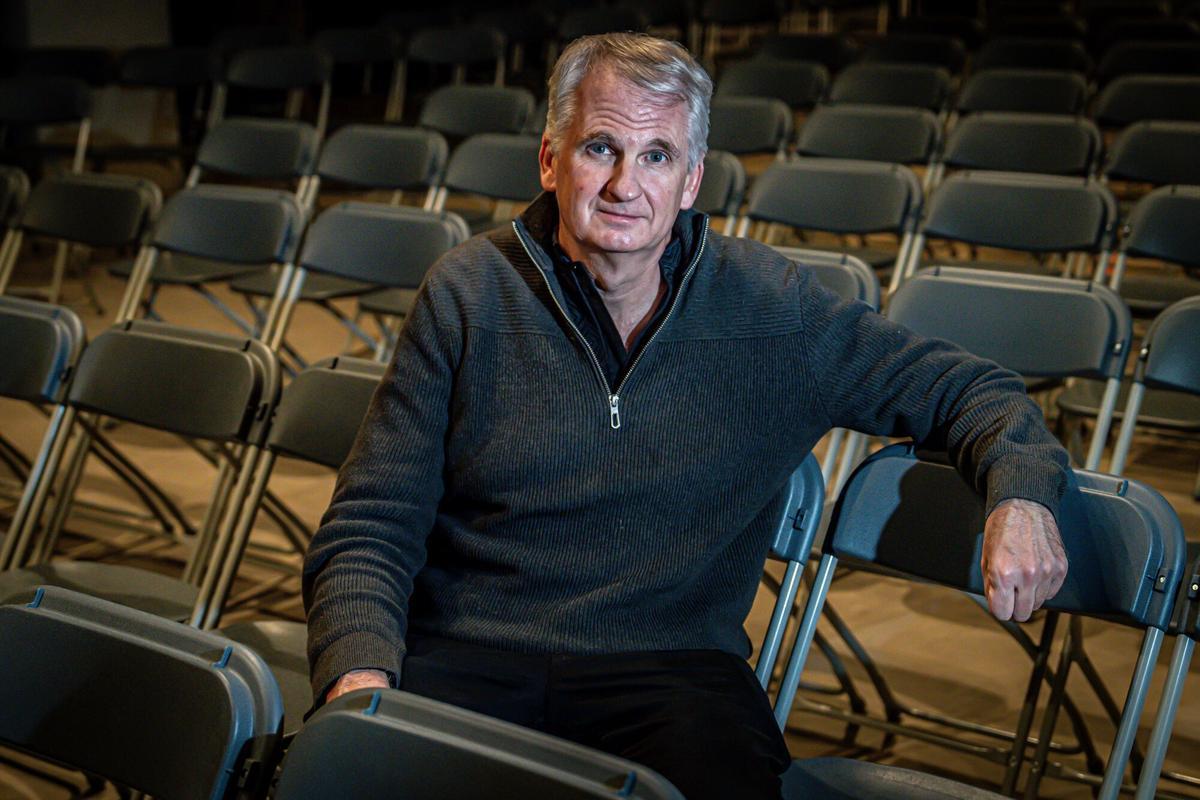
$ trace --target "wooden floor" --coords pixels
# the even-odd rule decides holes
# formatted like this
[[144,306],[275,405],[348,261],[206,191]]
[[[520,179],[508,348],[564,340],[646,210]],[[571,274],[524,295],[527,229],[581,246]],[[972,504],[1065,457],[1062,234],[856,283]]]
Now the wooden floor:
[[[919,708],[1001,728],[1013,726],[1030,664],[1017,645],[968,598],[949,591],[854,573],[836,581],[830,601],[875,660],[899,701]],[[1003,771],[997,763],[901,736],[879,751],[883,738],[878,731],[862,728],[851,746],[841,741],[846,728],[830,719],[797,710],[790,719],[789,740],[794,756],[847,753],[956,776],[983,786],[996,786]],[[109,432],[124,452],[149,472],[192,518],[198,519],[206,506],[212,469],[174,438],[121,425]],[[1155,486],[1167,496],[1183,519],[1190,536],[1200,535],[1200,505],[1190,496],[1200,458],[1199,444],[1138,436],[1128,473]],[[273,591],[239,602],[226,618],[269,616],[302,619],[296,572],[300,556],[278,551],[283,543],[278,533],[260,519],[256,551],[243,570],[237,595],[266,579],[279,584]],[[86,509],[72,518],[59,552],[176,569],[186,549],[99,523],[97,511]],[[272,490],[310,526],[315,525],[329,497],[333,479],[329,470],[285,461],[276,468]],[[1121,702],[1138,645],[1138,634],[1112,625],[1089,621],[1085,626],[1087,647],[1104,680]],[[1192,679],[1178,719],[1167,767],[1200,774],[1200,681]],[[0,798],[66,798],[83,785],[76,774],[51,769],[55,781],[0,763]],[[315,358],[340,352],[347,339],[328,314],[305,306],[298,311],[290,338],[304,355]],[[0,432],[27,453],[34,453],[44,428],[45,418],[32,407],[0,400]],[[164,290],[159,309],[168,320],[215,329],[232,330],[231,326],[197,297],[179,288]],[[68,301],[79,307],[93,336],[106,327],[120,295],[121,285],[95,266],[89,270],[105,309],[103,316],[86,308],[78,281],[68,282]],[[116,478],[93,463],[86,472],[82,497],[91,503],[138,509],[130,494]],[[1073,674],[1070,691],[1103,755],[1111,739],[1112,727],[1085,681]],[[879,716],[881,705],[859,664],[847,658],[847,667],[870,713]],[[1047,778],[1040,796],[1056,798],[1087,798],[1092,791],[1078,784]],[[763,590],[746,625],[753,641],[762,635],[772,598]],[[834,681],[828,662],[815,656],[807,677],[828,686]],[[845,707],[845,700],[808,692],[804,697]],[[1075,738],[1064,723],[1055,739],[1069,745]],[[11,512],[11,493],[0,501],[0,511]],[[35,282],[38,275],[22,272],[17,281]],[[1079,767],[1078,756],[1062,756],[1060,760]],[[1026,626],[1036,638],[1038,621]],[[283,563],[283,569],[266,565],[271,560]],[[846,647],[834,644],[845,659]],[[116,796],[109,787],[100,796]]]

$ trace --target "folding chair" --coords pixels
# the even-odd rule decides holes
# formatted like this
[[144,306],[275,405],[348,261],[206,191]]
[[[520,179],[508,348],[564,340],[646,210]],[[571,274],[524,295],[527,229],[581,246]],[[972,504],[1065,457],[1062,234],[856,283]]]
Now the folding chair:
[[91,127],[91,94],[87,84],[76,78],[27,76],[0,79],[0,124],[3,130],[3,137],[0,141],[9,151],[18,151],[14,128],[73,123],[78,126],[72,153],[71,170],[78,173],[84,168]]
[[1182,76],[1128,75],[1113,80],[1104,88],[1097,99],[1093,117],[1100,127],[1121,127],[1144,120],[1165,120],[1200,121],[1200,77]]
[[1150,73],[1158,75],[1176,75],[1195,76],[1200,75],[1200,42],[1119,41],[1108,48],[1096,69],[1096,77],[1099,84],[1103,85],[1117,78],[1129,75]]
[[1085,40],[1086,27],[1083,21],[1064,10],[1054,13],[1046,13],[1047,9],[1040,7],[1027,9],[1027,14],[1021,15],[1010,15],[1003,18],[994,19],[988,24],[989,33],[994,36],[1050,39],[1054,40],[1067,39]]
[[[1200,235],[1193,221],[1200,210],[1200,186],[1166,186],[1155,190],[1143,197],[1136,205],[1126,221],[1116,263],[1109,285],[1120,291],[1136,312],[1143,314],[1157,313],[1178,300],[1200,293]],[[1175,277],[1126,275],[1129,257],[1154,259],[1183,266],[1184,274]],[[1105,264],[1100,263],[1095,278],[1101,281]]]
[[331,88],[332,60],[329,54],[313,47],[299,46],[279,46],[275,47],[257,47],[241,50],[233,54],[214,86],[208,122],[210,131],[224,117],[230,87],[286,93],[284,116],[291,121],[299,119],[306,89],[317,86],[318,96],[314,122],[318,142],[323,138],[327,126]]
[[831,248],[858,257],[877,269],[892,268],[893,274],[898,274],[906,263],[922,201],[921,186],[912,171],[902,165],[837,159],[802,159],[773,165],[755,183],[751,189],[746,211],[739,224],[737,236],[746,236],[753,221],[766,230],[760,238],[772,244],[770,223],[778,223],[802,230],[819,231],[841,235],[893,234],[899,241],[897,252],[872,249],[845,247]]
[[87,47],[39,46],[22,51],[17,58],[17,74],[31,76],[77,78],[96,88],[104,87],[113,83],[115,76],[115,61],[111,50],[103,47]]
[[[1050,274],[1049,256],[1063,255],[1061,273],[1065,279],[1083,270],[1082,260],[1096,255],[1098,264],[1105,264],[1113,244],[1117,216],[1115,199],[1104,185],[1094,180],[1018,173],[964,171],[949,176],[932,194],[926,206],[926,214],[913,243],[906,276],[916,271],[928,240],[935,239],[963,243],[971,246],[1001,248],[1026,254],[1037,262],[987,262],[987,268]],[[939,263],[947,263],[950,259],[934,258]]]
[[[147,154],[154,155],[181,156],[192,151],[199,139],[206,119],[205,105],[217,67],[214,55],[208,48],[194,47],[138,47],[126,51],[118,61],[117,80],[122,86],[151,89],[174,94],[174,101],[178,114],[178,147],[138,148]],[[111,157],[106,150],[105,157]]]
[[[1117,798],[1157,656],[1171,616],[1173,596],[1184,574],[1185,542],[1179,520],[1162,497],[1145,485],[1093,472],[1075,471],[1079,491],[1069,491],[1060,510],[1060,529],[1071,567],[1062,590],[1046,606],[1055,611],[1099,617],[1144,630],[1143,641],[1100,793],[1104,800]],[[833,573],[839,563],[873,565],[901,578],[939,583],[981,596],[983,588],[979,557],[984,520],[982,499],[951,467],[917,461],[910,445],[896,445],[871,456],[849,481],[837,504],[822,550],[821,562],[799,629],[785,676],[785,688],[800,679]],[[897,767],[838,759],[813,759],[796,761],[784,778],[784,797],[993,798],[1006,797]],[[1072,661],[1064,657],[1056,667],[1048,711],[1040,730],[1034,767],[1044,762],[1049,750],[1056,711],[1063,698]],[[777,716],[786,719],[792,699],[781,690],[777,703]],[[1036,781],[1029,781],[1025,797],[1034,797]]]
[[362,71],[362,94],[370,94],[376,65],[388,65],[391,71],[386,98],[383,120],[389,122],[399,122],[403,112],[406,66],[405,52],[401,38],[395,31],[383,27],[358,28],[331,28],[320,31],[313,38],[313,46],[329,54],[335,69],[340,65],[353,65]]
[[974,73],[965,83],[954,108],[958,114],[988,111],[997,111],[1074,115],[1083,113],[1088,95],[1087,81],[1081,73],[1039,69],[991,68]]
[[533,96],[527,89],[509,87],[467,86],[444,86],[431,93],[422,108],[417,125],[437,131],[456,143],[469,136],[481,133],[519,133],[532,113],[535,105]]
[[253,652],[216,634],[202,632],[119,605],[49,585],[38,589],[30,604],[0,606],[0,701],[6,712],[0,716],[0,742],[30,754],[109,779],[121,787],[168,800],[215,798],[250,798],[265,796],[278,755],[282,708],[278,690],[261,660]]
[[502,7],[481,9],[470,17],[470,25],[498,30],[504,35],[508,45],[507,65],[511,74],[519,74],[524,70],[528,53],[532,51],[543,55],[542,61],[552,64],[554,60],[543,57],[554,48],[555,17],[550,13],[550,9],[536,6]]
[[475,209],[473,214],[458,206],[454,207],[467,221],[472,233],[478,233],[513,219],[522,208],[542,192],[538,160],[541,142],[540,138],[522,134],[492,134],[471,135],[456,148],[447,165],[445,176],[434,203],[434,210],[444,210],[450,192],[463,193],[488,201],[490,209]]
[[[52,303],[60,297],[68,260],[73,246],[121,249],[139,247],[159,211],[162,201],[160,190],[151,181],[126,176],[85,173],[69,173],[44,179],[31,192],[15,225],[8,230],[4,243],[0,248],[0,293],[8,291],[25,236],[54,240],[58,243],[50,285],[44,288]],[[93,304],[99,309],[99,303],[85,274],[84,288],[90,293]]]
[[964,43],[955,36],[940,34],[897,33],[893,32],[879,38],[868,40],[862,48],[860,59],[864,62],[923,64],[942,68],[952,75],[962,73],[966,61],[967,53]]
[[1116,44],[1129,41],[1150,42],[1193,42],[1200,38],[1200,28],[1190,21],[1182,18],[1135,18],[1121,17],[1113,20],[1098,31],[1098,35],[1094,39],[1097,52],[1106,52]]
[[732,234],[745,192],[746,182],[746,172],[740,161],[731,153],[715,150],[709,150],[704,159],[704,172],[699,192],[691,208],[714,217],[723,217],[725,221],[722,232],[725,236]]
[[829,83],[829,74],[823,65],[812,62],[781,60],[758,57],[732,63],[723,70],[717,82],[715,94],[720,97],[764,97],[780,100],[795,111],[810,109],[823,98]]
[[558,24],[557,34],[560,44],[566,44],[583,36],[615,32],[637,32],[644,31],[648,25],[647,17],[638,9],[629,5],[606,6],[594,5],[581,7],[567,7]]
[[854,60],[857,54],[856,49],[851,41],[843,36],[835,34],[771,34],[763,39],[758,48],[757,55],[771,59],[781,59],[813,62],[823,65],[831,75],[835,74]]
[[[30,507],[24,528],[8,533],[15,537],[9,569],[0,574],[0,603],[27,599],[39,585],[56,585],[79,590],[171,619],[188,619],[194,609],[208,606],[201,579],[202,573],[219,571],[229,556],[234,517],[240,511],[262,450],[267,424],[279,396],[280,379],[277,358],[264,344],[255,340],[142,321],[130,321],[105,331],[85,348],[67,394],[67,404],[77,412],[75,422],[88,431],[105,416],[211,443],[220,460],[236,472],[236,479],[226,498],[209,509],[212,525],[206,523],[192,545],[185,577],[173,578],[156,571],[99,562],[46,560],[53,545],[50,529],[38,536],[36,529],[43,508]],[[69,505],[76,483],[69,475],[57,502]],[[42,481],[54,480],[57,464],[47,464]]]
[[1082,75],[1091,74],[1092,62],[1083,43],[1076,39],[1053,39],[1018,37],[995,37],[986,42],[972,58],[972,69],[977,72],[994,69],[1053,70],[1078,73]]
[[453,70],[452,84],[459,85],[466,83],[467,69],[471,64],[494,63],[492,82],[495,87],[504,87],[507,43],[503,34],[494,28],[453,26],[421,28],[409,40],[407,54],[409,61],[452,66]]
[[780,16],[780,7],[772,0],[707,0],[697,4],[697,23],[699,27],[698,35],[691,44],[691,50],[699,56],[715,60],[721,53],[722,35],[729,29],[734,29],[738,35],[737,44],[744,48],[749,42],[751,32],[754,27],[774,27]]
[[838,75],[829,92],[829,102],[917,107],[927,109],[937,114],[943,113],[950,94],[950,75],[943,68],[920,64],[859,63],[846,68]]
[[1200,185],[1200,159],[1195,158],[1200,149],[1200,124],[1196,123],[1146,120],[1134,123],[1123,129],[1109,148],[1103,174],[1107,180],[1143,182],[1159,186],[1174,184]]
[[[340,796],[372,797],[399,796],[453,798],[516,797],[561,798],[565,800],[623,797],[645,800],[682,800],[682,796],[667,780],[646,767],[571,742],[414,694],[389,689],[348,693],[317,711],[289,746],[274,795],[281,800],[301,800]],[[384,753],[388,756],[363,761],[362,753]]]
[[8,567],[17,539],[17,533],[25,527],[30,508],[40,506],[46,499],[37,493],[49,491],[49,482],[42,480],[48,465],[58,462],[76,413],[65,405],[66,390],[83,348],[86,336],[83,324],[75,313],[66,308],[18,298],[0,296],[0,359],[6,366],[0,377],[0,396],[53,407],[50,420],[37,453],[31,464],[9,527],[11,535],[0,535],[0,571]]
[[787,105],[780,100],[760,97],[714,96],[711,101],[708,145],[711,150],[729,152],[741,157],[763,155],[782,160],[792,137],[794,117]]
[[937,166],[933,184],[939,183],[946,170],[987,170],[1087,177],[1095,171],[1102,147],[1101,133],[1092,122],[1084,117],[1059,115],[998,112],[979,112],[962,118],[951,132]]
[[936,116],[927,109],[846,104],[818,106],[800,129],[796,146],[797,154],[803,156],[866,160],[904,164],[908,166],[928,166],[941,146],[941,126]]

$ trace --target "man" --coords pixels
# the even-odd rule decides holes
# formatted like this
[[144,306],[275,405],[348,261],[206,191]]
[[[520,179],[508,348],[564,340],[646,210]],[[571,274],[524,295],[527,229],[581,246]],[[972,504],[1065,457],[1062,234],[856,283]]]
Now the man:
[[842,303],[806,273],[761,244],[718,236],[691,207],[702,178],[711,80],[682,47],[646,36],[615,34],[580,39],[565,50],[554,71],[539,166],[544,193],[513,225],[475,238],[442,259],[426,280],[308,556],[304,585],[315,696],[328,699],[356,688],[392,685],[538,728],[642,762],[670,778],[689,797],[776,797],[788,753],[746,660],[750,649],[741,625],[751,604],[789,473],[829,428],[842,426],[940,444],[989,501],[983,561],[990,605],[997,618],[1024,620],[1060,587],[1067,567],[1053,514],[1066,481],[1067,460],[1016,376],[942,342],[920,339],[855,303]]

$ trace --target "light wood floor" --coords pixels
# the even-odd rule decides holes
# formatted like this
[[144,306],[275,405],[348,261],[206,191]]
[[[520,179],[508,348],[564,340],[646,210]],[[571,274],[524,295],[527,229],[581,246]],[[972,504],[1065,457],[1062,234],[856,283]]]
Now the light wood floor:
[[[857,573],[836,581],[830,600],[875,659],[901,702],[999,728],[1013,725],[1024,689],[1029,661],[969,598],[948,591]],[[995,786],[1003,769],[994,763],[901,736],[885,751],[876,751],[882,735],[866,728],[858,733],[858,750],[835,742],[845,730],[832,720],[798,711],[792,715],[789,739],[794,756],[850,753],[956,776],[984,786]],[[174,438],[121,425],[110,433],[123,451],[145,468],[187,513],[198,519],[206,505],[212,470]],[[1190,535],[1200,534],[1200,505],[1190,496],[1200,457],[1198,444],[1138,436],[1129,473],[1158,487],[1178,510]],[[185,551],[181,547],[162,548],[151,557],[123,552],[132,544],[143,546],[142,539],[76,514],[59,551],[76,550],[76,555],[116,559],[174,569]],[[308,525],[315,525],[329,497],[333,479],[330,471],[289,461],[279,464],[271,487]],[[1112,625],[1088,621],[1086,645],[1109,687],[1121,701],[1138,645],[1138,634]],[[270,569],[252,560],[243,570],[242,590],[263,577],[281,580],[278,590],[232,609],[227,618],[271,615],[301,619],[296,569],[300,558],[294,554],[284,557],[292,572]],[[1191,680],[1178,719],[1167,767],[1200,774],[1200,681]],[[345,334],[325,313],[303,306],[294,319],[292,341],[312,358],[338,353],[345,343]],[[28,406],[0,400],[0,431],[27,453],[34,453],[44,428],[44,417]],[[195,296],[179,289],[165,291],[159,308],[168,320],[211,329],[232,330],[231,326]],[[0,798],[59,798],[71,794],[61,785],[0,764]],[[90,271],[107,313],[101,316],[82,306],[79,282],[68,282],[68,301],[79,306],[93,336],[108,325],[122,286],[95,267]],[[81,497],[92,502],[138,508],[120,482],[97,465],[88,466]],[[1104,754],[1113,732],[1100,706],[1078,675],[1072,676],[1071,691]],[[1041,796],[1056,798],[1089,798],[1089,788],[1048,778]],[[765,627],[772,599],[764,590],[746,624],[752,640],[757,640]],[[880,706],[861,668],[850,659],[847,666],[872,713],[879,714]],[[813,681],[831,685],[832,674],[826,661],[815,656],[809,675]],[[263,522],[255,537],[263,547],[278,547],[280,536]],[[80,786],[79,777],[67,772],[51,771],[69,784]],[[1056,740],[1071,742],[1073,737],[1063,724]],[[11,512],[11,501],[0,499],[0,512]],[[38,277],[25,271],[18,280],[32,282]],[[1068,763],[1079,765],[1078,757],[1064,757]],[[1035,637],[1039,624],[1028,626]],[[844,697],[829,701],[844,706]],[[1157,692],[1147,707],[1155,708]],[[1166,673],[1160,663],[1157,678]]]

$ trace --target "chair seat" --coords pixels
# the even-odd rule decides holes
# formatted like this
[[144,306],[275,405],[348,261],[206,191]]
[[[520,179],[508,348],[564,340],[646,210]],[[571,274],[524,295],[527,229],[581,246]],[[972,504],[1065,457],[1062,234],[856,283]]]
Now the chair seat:
[[804,243],[803,247],[807,249],[838,253],[844,253],[860,259],[876,270],[889,270],[894,265],[897,255],[895,251],[871,248],[852,248],[825,246]]
[[[1188,433],[1200,433],[1200,397],[1182,393],[1162,390],[1148,389],[1145,393],[1142,406],[1137,419],[1138,424]],[[1096,416],[1105,387],[1101,382],[1080,380],[1066,389],[1055,401],[1063,412],[1084,416]],[[1122,419],[1130,385],[1126,383],[1120,389],[1114,419]]]
[[828,757],[796,760],[783,776],[783,797],[787,800],[799,800],[803,798],[820,798],[828,800],[996,800],[1005,796],[952,780],[899,767],[849,759]]
[[1057,277],[1061,277],[1062,273],[1061,267],[1052,269],[1033,262],[991,261],[940,258],[936,259],[922,259],[919,268],[938,266],[971,268],[985,270],[1008,273]]
[[391,316],[406,316],[411,309],[417,293],[417,289],[405,289],[391,288],[371,292],[360,297],[359,304],[363,311]]
[[284,706],[284,736],[291,736],[301,728],[304,716],[313,705],[313,700],[307,656],[307,627],[302,623],[276,620],[238,622],[220,629],[221,634],[236,642],[243,644],[255,651],[269,666],[280,688]]
[[1119,292],[1129,305],[1131,312],[1140,317],[1150,317],[1155,316],[1177,301],[1200,294],[1200,281],[1183,275],[1153,275],[1127,274],[1122,281]]
[[64,561],[38,565],[0,573],[0,605],[25,601],[32,598],[38,586],[51,585],[66,588],[169,619],[185,621],[189,618],[198,593],[195,586],[159,573],[133,567],[95,562]]
[[[300,298],[307,301],[325,301],[362,294],[377,288],[374,284],[351,280],[335,276],[311,272],[306,275]],[[257,271],[237,277],[230,284],[232,289],[240,293],[264,297],[273,297],[277,284],[277,276],[271,271]]]
[[[159,256],[150,279],[150,283],[180,285],[200,285],[205,283],[229,280],[243,275],[264,271],[262,266],[213,261],[189,257],[177,254]],[[115,277],[128,278],[132,271],[132,261],[119,261],[109,267],[109,273]]]

